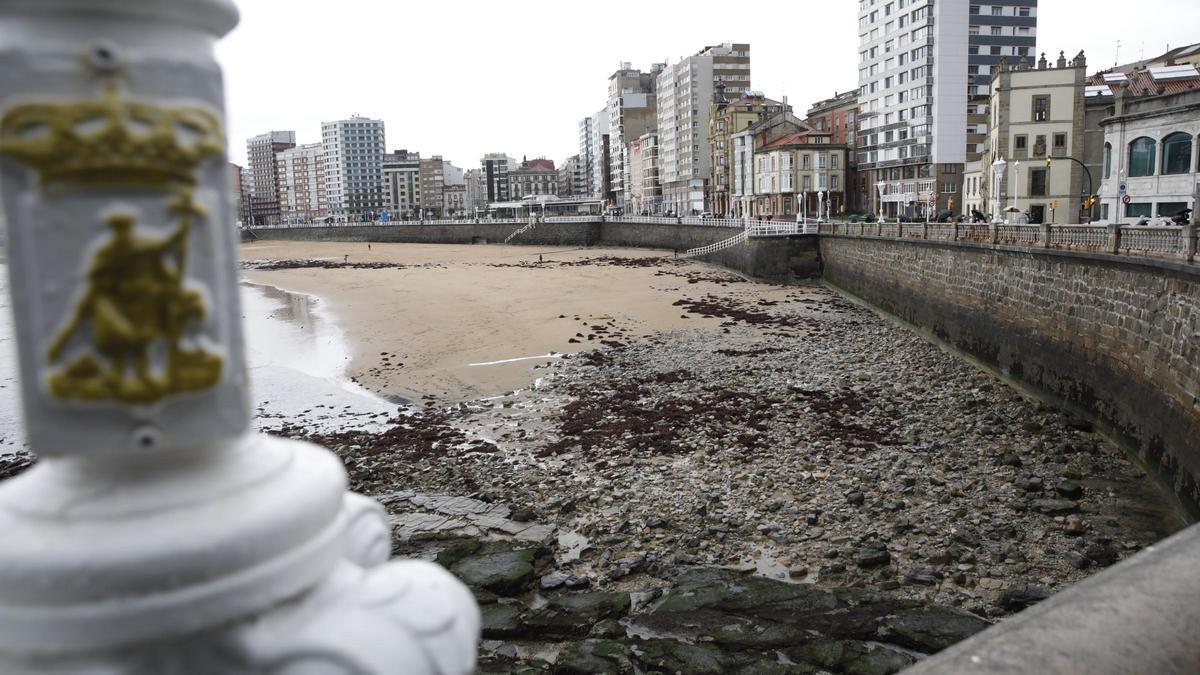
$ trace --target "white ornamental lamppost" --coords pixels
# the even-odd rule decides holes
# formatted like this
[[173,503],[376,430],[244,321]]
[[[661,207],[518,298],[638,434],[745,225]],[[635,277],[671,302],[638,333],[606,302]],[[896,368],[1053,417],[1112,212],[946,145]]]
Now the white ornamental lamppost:
[[254,434],[248,404],[220,70],[213,60],[213,43],[237,24],[231,0],[0,0],[0,194],[7,223],[10,273],[24,415],[29,444],[40,460],[27,472],[0,484],[0,673],[466,673],[473,670],[481,619],[469,591],[441,567],[420,561],[390,562],[390,526],[380,505],[347,491],[346,473],[334,454],[313,445]]
[[1000,223],[1003,219],[1003,215],[1002,211],[1004,204],[1001,193],[1004,179],[1004,171],[1007,163],[1001,155],[992,163],[994,188],[994,195],[996,207],[993,211],[993,220]]

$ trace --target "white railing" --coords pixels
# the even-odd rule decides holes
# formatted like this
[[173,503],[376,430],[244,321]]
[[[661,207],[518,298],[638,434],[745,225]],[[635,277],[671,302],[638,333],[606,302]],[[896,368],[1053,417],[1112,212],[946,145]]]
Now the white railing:
[[704,247],[689,249],[684,255],[684,257],[691,258],[709,254],[730,248],[741,244],[746,241],[748,230],[744,230],[730,238]]
[[1148,226],[1107,224],[1085,225],[978,223],[918,223],[872,222],[868,223],[829,223],[820,225],[820,234],[870,238],[913,239],[1069,250],[1128,256],[1174,259],[1194,263],[1200,242],[1200,233],[1197,228],[1165,225]]
[[1037,225],[1023,225],[1001,224],[996,226],[997,233],[996,243],[1008,245],[1038,245],[1041,240],[1041,228]]
[[536,227],[538,221],[531,219],[530,221],[520,228],[512,232],[504,239],[504,243],[506,244],[516,237]]
[[958,240],[963,241],[990,243],[992,238],[990,226],[985,223],[963,223],[959,225],[958,234]]
[[1048,247],[1076,250],[1095,251],[1102,251],[1107,247],[1109,240],[1108,228],[1103,225],[1059,225],[1050,227]]
[[818,225],[814,223],[808,223],[804,224],[787,221],[775,221],[753,220],[747,222],[745,226],[748,237],[782,236],[804,234],[818,234]]
[[541,222],[550,223],[567,223],[590,222],[596,222],[601,218],[598,216],[585,216],[548,216],[541,220]]
[[1130,255],[1160,256],[1182,250],[1184,242],[1183,235],[1183,227],[1170,227],[1124,226],[1120,228],[1119,249],[1123,254]]

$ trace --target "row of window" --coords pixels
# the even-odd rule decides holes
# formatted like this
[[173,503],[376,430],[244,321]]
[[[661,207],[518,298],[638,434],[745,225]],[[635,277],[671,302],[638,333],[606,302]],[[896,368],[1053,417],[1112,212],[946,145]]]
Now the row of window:
[[[1159,143],[1149,137],[1140,137],[1129,143],[1127,177],[1143,177],[1157,175],[1171,175],[1192,173],[1192,149],[1194,142],[1190,134],[1183,132],[1175,132],[1164,137],[1161,143],[1161,161],[1156,162]],[[1112,145],[1105,143],[1104,174],[1105,178],[1111,177],[1112,167]],[[1200,171],[1200,165],[1195,170]]]

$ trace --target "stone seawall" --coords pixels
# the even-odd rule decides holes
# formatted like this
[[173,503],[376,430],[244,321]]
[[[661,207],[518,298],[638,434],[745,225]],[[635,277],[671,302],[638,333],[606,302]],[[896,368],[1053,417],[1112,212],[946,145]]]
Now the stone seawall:
[[1194,517],[1200,504],[1200,268],[1180,263],[1092,254],[970,244],[869,239],[823,235],[820,244],[826,281],[922,329],[1021,382],[1078,410],[1139,451],[1148,466],[1157,468]]
[[[671,224],[651,224],[595,221],[567,223],[542,223],[518,236],[512,243],[518,245],[561,246],[599,246],[648,248],[682,252],[716,243],[734,236],[739,232],[735,228]],[[464,244],[500,243],[522,225],[490,222],[434,225],[407,224],[337,227],[301,227],[257,229],[243,235],[243,241],[257,238],[278,240]],[[751,239],[740,245],[705,256],[704,260],[734,270],[756,280],[785,283],[819,276],[817,237],[813,235]]]

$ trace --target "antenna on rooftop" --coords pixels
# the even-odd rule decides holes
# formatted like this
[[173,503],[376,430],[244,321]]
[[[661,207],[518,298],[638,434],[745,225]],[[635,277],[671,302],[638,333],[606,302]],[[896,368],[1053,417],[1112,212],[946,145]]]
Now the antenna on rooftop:
[[1114,67],[1119,66],[1119,53],[1121,45],[1121,41],[1118,39],[1116,42],[1116,52],[1114,58]]

